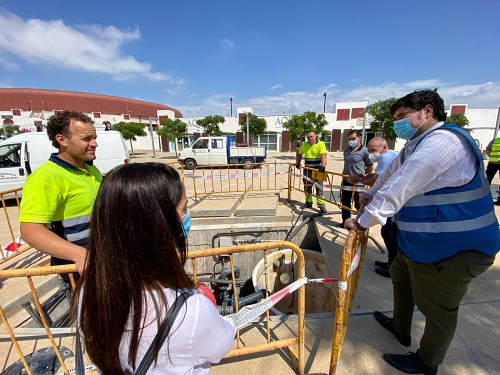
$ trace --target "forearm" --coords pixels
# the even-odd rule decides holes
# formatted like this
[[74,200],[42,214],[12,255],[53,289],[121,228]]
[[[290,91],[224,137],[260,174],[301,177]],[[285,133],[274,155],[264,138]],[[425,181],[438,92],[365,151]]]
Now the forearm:
[[363,176],[359,178],[360,182],[366,185],[372,186],[374,184],[378,177],[378,174],[374,173],[372,173],[365,176]]
[[80,262],[85,258],[86,253],[85,249],[69,242],[58,236],[45,227],[45,225],[40,223],[28,223],[22,222],[20,225],[21,235],[22,239],[38,250],[48,255],[75,262],[75,263]]

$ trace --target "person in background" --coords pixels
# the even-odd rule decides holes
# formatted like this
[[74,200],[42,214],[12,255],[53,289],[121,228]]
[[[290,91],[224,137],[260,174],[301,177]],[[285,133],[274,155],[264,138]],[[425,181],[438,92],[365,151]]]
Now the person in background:
[[415,305],[425,317],[425,325],[419,348],[416,352],[404,354],[384,354],[384,360],[401,371],[412,374],[436,374],[454,336],[458,318],[459,306],[471,280],[479,276],[491,266],[500,247],[500,233],[488,181],[485,176],[482,157],[474,141],[466,131],[455,124],[444,124],[446,117],[443,100],[435,90],[417,90],[396,101],[390,108],[394,121],[394,130],[397,136],[408,141],[399,155],[376,180],[374,185],[360,199],[367,205],[363,214],[356,220],[348,219],[345,224],[347,229],[364,230],[375,225],[385,223],[387,218],[396,215],[399,251],[390,269],[394,295],[394,312],[391,318],[375,310],[374,316],[378,323],[395,335],[400,343],[408,348],[411,344],[411,327]]
[[[494,139],[490,142],[486,148],[485,152],[489,157],[488,165],[486,169],[486,173],[490,186],[493,179],[496,174],[500,169],[500,137]],[[496,200],[494,204],[496,205],[500,205],[500,189]]]
[[[389,149],[387,142],[383,137],[374,137],[369,142],[367,146],[370,158],[373,162],[377,162],[377,166],[374,172],[367,175],[350,176],[349,182],[353,184],[361,182],[366,185],[372,186],[378,177],[392,162],[399,154],[395,151]],[[397,232],[397,226],[393,217],[389,217],[386,222],[381,228],[381,234],[388,252],[388,262],[375,261],[376,266],[375,271],[378,274],[384,277],[390,278],[390,274],[389,270],[390,266],[394,260],[398,251]]]
[[[90,224],[90,229],[87,265],[73,298],[73,311],[78,310],[77,324],[83,335],[86,349],[91,361],[105,374],[133,373],[139,365],[172,304],[183,291],[193,292],[194,284],[184,269],[187,253],[186,238],[189,232],[190,218],[185,189],[176,170],[164,163],[135,163],[117,167],[106,175],[96,200]],[[173,324],[172,329],[164,345],[156,348],[153,353],[155,359],[147,374],[210,374],[210,363],[217,363],[232,348],[235,334],[235,326],[232,320],[221,316],[210,300],[202,294],[195,294],[186,300]]]
[[[102,180],[101,172],[92,164],[96,157],[97,135],[92,120],[81,112],[64,111],[49,118],[47,125],[47,135],[58,152],[51,155],[48,161],[35,170],[26,180],[23,190],[23,196],[20,207],[20,230],[22,239],[38,250],[51,256],[51,265],[61,265],[74,263],[79,274],[84,270],[88,233],[88,226],[95,198]],[[67,275],[63,275],[64,280],[69,281]]]
[[[319,179],[315,179],[317,172],[325,172],[327,151],[324,142],[318,140],[314,131],[309,131],[306,135],[307,141],[302,144],[296,156],[296,167],[300,169],[302,157],[303,155],[305,162],[304,166],[312,169],[305,169],[304,174],[309,178],[314,180],[314,184],[316,187],[316,194],[318,197],[322,197],[323,191],[323,180]],[[313,200],[312,195],[312,189],[313,183],[306,179],[304,179],[304,185],[307,193],[304,208],[311,208]],[[320,198],[317,198],[317,206],[323,214],[328,212],[327,211],[324,200]]]
[[[343,151],[344,159],[344,165],[342,174],[352,176],[367,175],[373,173],[373,162],[369,157],[369,153],[366,147],[361,144],[361,134],[359,130],[351,130],[348,134],[348,138],[349,146]],[[341,202],[342,206],[352,208],[353,195],[354,193],[354,204],[356,209],[359,210],[360,206],[359,201],[359,193],[352,190],[354,186],[353,183],[349,183],[349,177],[345,177],[343,183],[343,188],[341,191]],[[351,211],[348,209],[342,208],[342,222],[337,227],[344,227],[345,220],[351,217]]]

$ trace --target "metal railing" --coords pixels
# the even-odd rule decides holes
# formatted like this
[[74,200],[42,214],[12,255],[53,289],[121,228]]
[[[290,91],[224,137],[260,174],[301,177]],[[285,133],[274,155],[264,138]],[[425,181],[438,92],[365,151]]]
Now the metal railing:
[[350,229],[343,250],[339,273],[337,302],[334,320],[333,336],[329,375],[335,375],[337,370],[338,363],[348,324],[351,313],[351,309],[361,274],[363,262],[366,250],[368,237],[368,230],[364,232],[358,232]]
[[[1,192],[0,193],[0,197],[2,204],[4,214],[5,222],[2,222],[2,229],[1,227],[2,234],[0,237],[0,245],[3,245],[0,254],[0,265],[4,263],[7,259],[11,259],[17,255],[22,253],[32,248],[27,244],[19,244],[20,235],[15,236],[15,233],[20,233],[17,218],[19,213],[20,199],[20,193],[23,188],[17,188]],[[5,229],[7,229],[7,233],[4,233]],[[15,219],[11,220],[14,215]],[[4,250],[3,246],[7,247]]]
[[190,172],[184,173],[185,183],[192,183],[194,191],[194,198],[197,204],[200,200],[200,196],[215,193],[244,192],[249,190],[254,191],[279,190],[283,188],[278,179],[278,175],[287,173],[288,167],[287,163],[268,162],[270,163],[263,163],[247,164],[243,166],[235,164],[220,165],[214,166],[198,166]]
[[[262,338],[255,343],[250,343],[247,335],[243,341],[240,336],[242,331],[247,334],[250,329],[258,333],[261,329],[261,323],[256,323],[237,331],[234,348],[225,356],[227,358],[285,348],[289,350],[290,358],[295,365],[298,373],[302,374],[304,370],[304,339],[305,289],[303,285],[298,290],[297,302],[298,306],[297,330],[298,334],[278,339],[272,332],[272,326],[269,311],[265,313],[264,323],[266,330],[266,335],[256,335]],[[74,264],[64,266],[38,267],[8,270],[0,270],[0,279],[19,278],[26,278],[36,309],[43,325],[43,330],[38,329],[34,345],[41,340],[48,339],[55,353],[63,372],[68,374],[68,366],[63,359],[55,337],[56,332],[70,338],[74,337],[74,329],[63,330],[51,327],[50,321],[42,307],[42,303],[33,281],[33,276],[46,276],[55,274],[68,273],[72,284],[74,288],[74,280],[72,275],[75,271]],[[237,253],[262,252],[262,258],[267,265],[268,251],[274,249],[289,249],[293,252],[296,263],[296,278],[304,278],[304,257],[301,250],[294,244],[286,241],[277,241],[264,243],[241,245],[201,250],[189,252],[188,257],[193,275],[193,280],[197,283],[198,277],[196,269],[196,259],[223,255],[229,257],[230,270],[233,289],[237,291],[233,255]],[[0,316],[4,324],[5,329],[20,360],[23,364],[27,374],[32,374],[25,355],[21,349],[20,342],[25,332],[25,328],[13,328],[9,321],[12,317],[6,316],[3,308],[0,304]],[[271,288],[267,274],[265,274],[265,283],[266,295]],[[238,312],[238,295],[234,294],[235,308]],[[30,329],[32,339],[35,330]],[[30,345],[30,350],[33,351],[33,345]],[[89,371],[93,370],[89,364]]]
[[[290,163],[288,171],[288,201],[291,202],[291,194],[292,190],[302,192],[306,195],[310,193],[306,190],[306,186],[305,182],[312,185],[311,197],[320,198],[339,207],[339,208],[349,210],[356,214],[357,210],[353,208],[354,204],[354,194],[352,194],[351,201],[351,207],[342,206],[342,198],[343,192],[348,190],[359,193],[367,191],[365,185],[361,184],[356,184],[353,186],[348,186],[344,184],[344,178],[349,177],[349,175],[328,171],[322,172],[318,172],[318,170],[302,166],[299,170],[295,171],[296,166]],[[322,196],[315,195],[317,180],[323,181],[323,192]]]

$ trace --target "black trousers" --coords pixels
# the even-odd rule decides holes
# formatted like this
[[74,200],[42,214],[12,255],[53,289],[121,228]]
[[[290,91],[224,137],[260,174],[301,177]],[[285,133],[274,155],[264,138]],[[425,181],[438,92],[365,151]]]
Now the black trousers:
[[[354,192],[350,190],[341,190],[341,202],[342,206],[348,207],[352,207],[351,203],[354,195],[354,205],[357,210],[360,210],[359,194],[358,192]],[[346,209],[342,208],[342,224],[349,218],[351,217],[351,211]],[[354,185],[344,180],[342,185],[345,187],[350,187]]]
[[489,162],[486,169],[486,173],[488,180],[491,186],[491,183],[496,174],[500,169],[500,163],[493,163]]
[[398,252],[397,228],[397,225],[394,217],[391,217],[387,219],[387,222],[381,228],[381,235],[384,241],[386,248],[388,252],[388,262],[390,266],[392,264]]

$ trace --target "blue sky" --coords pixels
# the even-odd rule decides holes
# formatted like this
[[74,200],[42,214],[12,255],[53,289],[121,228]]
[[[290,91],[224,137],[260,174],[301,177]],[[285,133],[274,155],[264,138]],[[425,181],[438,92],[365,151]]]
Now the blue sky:
[[173,1],[100,1],[86,0],[0,1],[0,87],[59,89],[114,95],[161,103],[178,109],[187,117],[200,117],[217,114],[228,115],[233,97],[233,116],[237,107],[251,106],[256,115],[323,111],[323,93],[327,92],[327,111],[331,111],[334,102],[365,100],[371,102],[392,97],[399,97],[418,88],[437,88],[447,104],[468,104],[470,108],[496,108],[500,106],[500,57],[499,0],[357,0],[285,0],[221,1],[197,0]]

